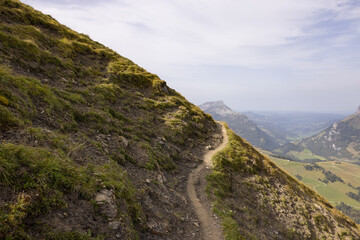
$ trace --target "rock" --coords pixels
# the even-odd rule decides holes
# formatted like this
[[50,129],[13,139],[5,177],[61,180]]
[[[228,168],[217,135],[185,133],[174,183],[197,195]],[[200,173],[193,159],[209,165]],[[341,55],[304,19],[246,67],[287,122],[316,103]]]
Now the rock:
[[204,148],[207,150],[213,150],[214,148],[210,145],[209,145]]
[[95,202],[99,205],[99,210],[100,214],[110,219],[116,217],[118,212],[117,207],[115,202],[115,198],[114,193],[106,189],[103,189],[97,194],[95,198]]
[[165,145],[165,142],[161,140],[159,140],[158,143],[160,145]]
[[360,106],[359,106],[355,114],[360,115]]
[[213,137],[213,138],[218,139],[222,139],[223,138],[222,135],[218,134],[214,134]]
[[125,137],[121,136],[120,135],[120,139],[124,146],[127,147],[128,147],[129,143],[129,142]]
[[114,222],[111,222],[108,224],[109,228],[114,229],[112,230],[116,230],[120,229],[121,225],[121,222],[117,221],[112,221]]
[[158,176],[157,174],[157,181],[161,183],[162,184],[166,183],[167,182],[167,178],[166,180],[165,176],[159,174]]
[[161,87],[162,91],[167,94],[169,94],[169,90],[167,86],[165,85]]

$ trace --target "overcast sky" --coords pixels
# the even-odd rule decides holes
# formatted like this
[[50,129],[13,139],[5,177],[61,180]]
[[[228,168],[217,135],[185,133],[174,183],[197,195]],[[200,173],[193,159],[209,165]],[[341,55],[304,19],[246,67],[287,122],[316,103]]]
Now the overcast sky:
[[109,47],[165,80],[169,86],[175,89],[195,104],[216,100],[224,100],[227,105],[236,110],[283,110],[325,112],[354,112],[360,103],[360,0],[164,0],[22,0],[26,3],[47,14],[77,31],[85,34]]

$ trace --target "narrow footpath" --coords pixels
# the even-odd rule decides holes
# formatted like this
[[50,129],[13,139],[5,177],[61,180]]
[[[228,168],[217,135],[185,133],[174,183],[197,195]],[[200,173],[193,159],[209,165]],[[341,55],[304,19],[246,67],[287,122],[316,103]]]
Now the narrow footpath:
[[204,191],[206,187],[206,182],[205,177],[208,169],[212,166],[211,159],[213,155],[224,148],[228,142],[228,138],[225,127],[222,125],[222,132],[223,140],[221,144],[216,148],[212,150],[206,152],[203,158],[203,163],[198,166],[189,176],[187,184],[187,193],[189,197],[191,203],[194,208],[200,223],[200,227],[202,232],[202,240],[223,240],[221,227],[215,216],[214,216],[210,202],[207,199],[206,193]]

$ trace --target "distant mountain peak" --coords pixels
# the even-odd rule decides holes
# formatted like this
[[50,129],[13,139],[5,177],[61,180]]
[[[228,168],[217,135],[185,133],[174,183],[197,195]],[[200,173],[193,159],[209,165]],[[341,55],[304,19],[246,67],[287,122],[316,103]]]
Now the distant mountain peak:
[[207,102],[201,105],[206,105],[211,106],[209,105],[214,106],[218,106],[216,107],[221,106],[226,106],[223,100],[219,100],[217,101],[213,101]]
[[235,111],[230,108],[221,100],[217,101],[207,102],[199,106],[203,111],[212,115],[214,119],[220,121],[224,121],[237,133],[243,137],[252,144],[259,147],[267,150],[271,150],[279,147],[279,145],[276,140],[276,139],[269,135],[269,134],[262,130],[244,114]]
[[226,105],[225,104],[223,100],[219,100],[217,101],[207,102],[199,106],[201,109],[205,111],[210,109],[214,110],[216,109],[219,113],[221,112],[223,114],[234,114],[235,112]]
[[221,104],[225,105],[223,100],[217,100],[219,101],[214,101],[211,103],[217,104]]

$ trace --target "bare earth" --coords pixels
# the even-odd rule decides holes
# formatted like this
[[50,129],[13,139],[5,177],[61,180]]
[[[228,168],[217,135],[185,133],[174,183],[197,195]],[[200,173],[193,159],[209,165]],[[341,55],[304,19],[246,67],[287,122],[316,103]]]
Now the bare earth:
[[221,228],[219,221],[213,213],[211,205],[208,199],[205,192],[206,186],[206,182],[205,177],[212,166],[211,159],[214,154],[223,149],[226,145],[228,141],[226,130],[224,126],[222,126],[222,134],[223,138],[222,142],[219,146],[212,150],[206,152],[203,158],[203,163],[198,166],[189,176],[187,184],[187,193],[189,197],[191,203],[196,213],[200,223],[200,227],[202,232],[202,239],[223,240]]

